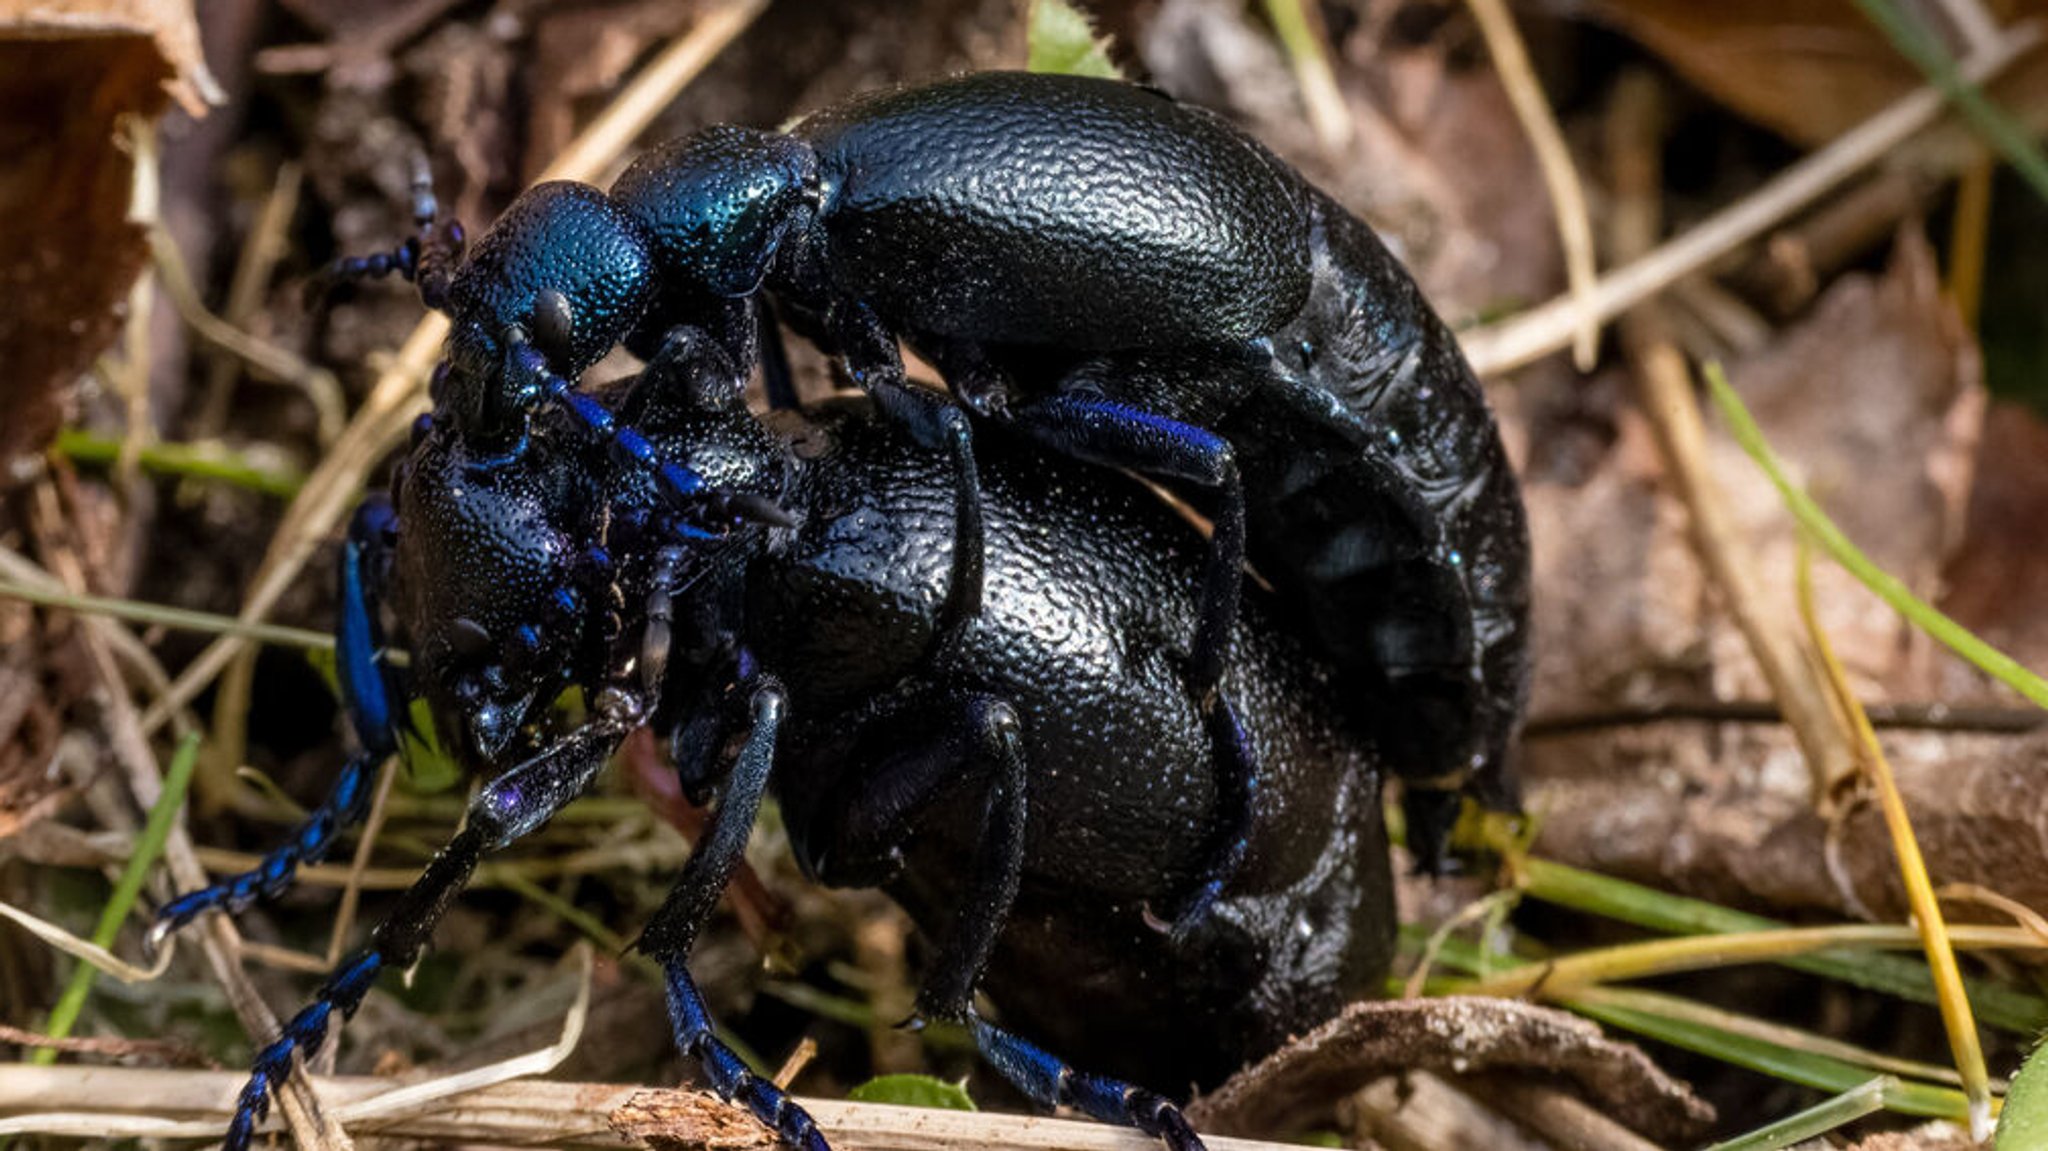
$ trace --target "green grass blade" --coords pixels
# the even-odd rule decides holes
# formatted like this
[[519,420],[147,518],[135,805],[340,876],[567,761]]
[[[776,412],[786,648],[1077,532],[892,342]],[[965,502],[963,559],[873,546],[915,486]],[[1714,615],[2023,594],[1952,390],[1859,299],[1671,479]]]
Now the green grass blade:
[[1705,1151],[1777,1151],[1809,1139],[1813,1139],[1884,1108],[1890,1092],[1900,1084],[1896,1078],[1882,1075],[1810,1108],[1733,1139],[1715,1144]]
[[0,597],[155,626],[219,635],[233,635],[260,643],[330,651],[334,642],[330,635],[305,629],[265,623],[248,623],[237,618],[152,603],[51,590],[0,578]]
[[[1524,861],[1525,894],[1536,899],[1669,934],[1684,935],[1739,933],[1784,928],[1783,922],[1668,893],[1531,856]],[[1905,956],[1863,952],[1823,952],[1780,960],[1784,966],[1914,1002],[1933,1005],[1936,991],[1925,963]],[[1973,1007],[1982,1021],[2013,1033],[2032,1034],[2048,1027],[2048,1001],[2023,991],[1977,979],[1964,981]]]
[[[1617,1004],[1561,998],[1559,1004],[1601,1022],[1773,1077],[1826,1091],[1845,1093],[1869,1080],[1869,1071],[1851,1063],[1728,1032],[1688,1020],[1675,1019]],[[1961,1090],[1927,1084],[1901,1081],[1885,1098],[1887,1109],[1902,1114],[1967,1122],[1969,1104]]]
[[[304,483],[304,476],[293,470],[263,467],[238,454],[216,446],[159,442],[142,446],[136,460],[145,471],[172,477],[224,483],[273,497],[288,499],[296,495]],[[125,446],[122,441],[72,428],[60,430],[52,450],[76,463],[100,466],[114,465]]]
[[1963,77],[1936,33],[1914,14],[1892,0],[1857,0],[1858,7],[1887,37],[1897,50],[1917,66],[1986,143],[1996,150],[2044,199],[2048,199],[2048,161],[2023,126],[1978,88]]
[[[195,732],[182,740],[166,773],[162,791],[92,933],[92,942],[103,948],[110,947],[138,897],[151,867],[159,856],[183,801],[198,757],[199,737]],[[80,962],[51,1012],[45,1033],[58,1039],[69,1037],[89,994],[96,972],[91,965]],[[30,1062],[39,1066],[53,1063],[58,1053],[50,1047],[31,1052]]]
[[2048,683],[1922,600],[1858,549],[1803,490],[1793,484],[1718,364],[1708,363],[1703,370],[1712,396],[1736,441],[1766,473],[1795,519],[1831,557],[1908,620],[1982,670],[2000,680],[2037,705],[2048,708]]
[[2005,1100],[2005,1106],[1999,1117],[1995,1143],[1996,1151],[2028,1151],[2048,1145],[2048,1053],[2048,1044],[2033,1050],[2015,1075]]

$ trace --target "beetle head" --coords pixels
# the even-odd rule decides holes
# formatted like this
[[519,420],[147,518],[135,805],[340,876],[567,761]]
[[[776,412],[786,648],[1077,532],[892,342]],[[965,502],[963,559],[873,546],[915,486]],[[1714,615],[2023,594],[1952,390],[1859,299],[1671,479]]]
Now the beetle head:
[[643,230],[600,190],[579,183],[560,181],[541,184],[521,195],[479,240],[454,275],[447,290],[447,308],[453,323],[444,370],[437,382],[435,402],[481,442],[502,442],[523,432],[526,416],[540,397],[535,372],[515,370],[515,345],[527,343],[540,352],[548,372],[572,380],[620,342],[645,312],[653,297],[657,279],[650,247]]

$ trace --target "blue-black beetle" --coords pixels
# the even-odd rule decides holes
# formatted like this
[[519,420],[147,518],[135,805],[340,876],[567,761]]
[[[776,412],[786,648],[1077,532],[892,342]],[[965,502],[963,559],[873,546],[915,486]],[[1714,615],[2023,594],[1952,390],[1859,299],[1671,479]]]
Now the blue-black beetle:
[[[955,521],[951,463],[860,403],[755,418],[737,401],[740,373],[713,341],[677,333],[619,406],[660,452],[726,491],[769,499],[792,517],[785,528],[736,519],[715,536],[679,519],[652,475],[596,453],[577,429],[538,423],[516,457],[471,443],[453,420],[423,426],[389,501],[358,517],[343,559],[345,597],[337,632],[351,719],[367,749],[392,745],[401,690],[424,693],[460,757],[491,772],[463,826],[373,935],[259,1056],[226,1144],[240,1151],[294,1056],[320,1047],[336,1014],[351,1015],[381,972],[410,965],[483,856],[539,826],[586,788],[629,730],[648,721],[667,738],[686,791],[719,802],[676,885],[639,942],[666,970],[675,1037],[721,1093],[746,1104],[795,1148],[827,1147],[807,1114],[717,1041],[685,960],[738,859],[761,798],[776,795],[799,864],[822,883],[885,887],[936,941],[918,1010],[968,1024],[986,1058],[1035,1100],[1141,1128],[1180,1151],[1201,1147],[1170,1097],[1210,1084],[1369,991],[1390,958],[1394,918],[1371,727],[1324,661],[1279,623],[1267,592],[1244,596],[1220,654],[1219,684],[1244,704],[1245,726],[1219,740],[1195,679],[1190,645],[1204,545],[1193,529],[1133,480],[1039,455],[1030,443],[999,432],[982,443],[988,589],[982,612],[958,629],[945,622]],[[1145,913],[1204,883],[1221,840],[1239,840],[1241,862],[1192,931],[1170,935],[1147,926]],[[567,730],[549,730],[553,697],[581,685],[590,713]],[[381,664],[387,639],[414,653],[402,678]],[[978,987],[1003,1011],[1000,1027],[973,1007]],[[387,606],[399,632],[380,633]]]
[[738,362],[753,362],[761,292],[794,324],[840,354],[851,377],[925,442],[952,451],[960,509],[949,620],[971,616],[980,591],[979,501],[969,425],[957,409],[903,383],[899,336],[933,360],[968,407],[1070,455],[1140,471],[1185,489],[1216,523],[1195,645],[1197,681],[1210,686],[1246,556],[1287,602],[1293,628],[1313,638],[1379,712],[1391,767],[1407,780],[1412,842],[1433,866],[1460,787],[1501,808],[1515,803],[1507,759],[1527,688],[1528,542],[1519,492],[1483,396],[1452,336],[1371,230],[1222,118],[1140,86],[1083,77],[987,72],[857,97],[775,133],[722,125],[648,151],[607,192],[568,182],[540,186],[515,201],[463,260],[430,223],[401,256],[353,262],[353,271],[406,270],[456,323],[438,401],[479,442],[515,443],[537,404],[568,402],[623,454],[657,470],[677,506],[696,510],[716,491],[576,396],[570,381],[620,341],[646,355],[679,323],[709,331]]

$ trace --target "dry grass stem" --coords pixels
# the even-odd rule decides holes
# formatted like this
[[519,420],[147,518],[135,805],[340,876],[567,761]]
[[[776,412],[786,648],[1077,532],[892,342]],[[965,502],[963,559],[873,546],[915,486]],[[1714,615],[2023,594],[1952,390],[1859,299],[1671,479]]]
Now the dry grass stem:
[[[297,210],[303,171],[299,163],[287,162],[280,165],[273,184],[239,252],[220,318],[237,329],[245,332],[263,304],[265,293],[290,243],[290,223]],[[208,370],[202,401],[191,425],[193,436],[201,438],[218,435],[230,417],[233,395],[241,367],[234,359],[220,358]]]
[[339,435],[346,416],[342,388],[332,372],[312,364],[288,350],[258,338],[211,312],[204,304],[174,241],[161,224],[152,224],[147,233],[160,282],[184,322],[198,336],[212,346],[237,357],[258,376],[290,385],[303,393],[314,408],[317,419],[316,433],[322,445],[331,445]]
[[2000,34],[2000,26],[1995,16],[1978,0],[1936,0],[1937,5],[1955,27],[1969,52],[1982,52],[1996,43]]
[[[643,1138],[655,1136],[667,1147],[774,1148],[774,1136],[743,1111],[705,1093],[648,1089],[630,1085],[521,1080],[431,1100],[414,1099],[404,1110],[359,1121],[361,1131],[385,1137],[483,1143],[617,1148],[646,1146],[611,1129],[608,1116]],[[194,1138],[215,1135],[226,1122],[245,1076],[234,1072],[156,1070],[68,1065],[13,1069],[0,1079],[0,1135],[33,1133],[103,1138]],[[1086,1121],[801,1099],[840,1151],[955,1151],[998,1147],[1032,1151],[1156,1151],[1157,1141],[1136,1132]],[[373,1097],[392,1097],[392,1080],[373,1077],[316,1077],[319,1094],[338,1114]],[[1291,1145],[1223,1137],[1207,1137],[1210,1151],[1292,1151]]]
[[1661,1146],[1634,1132],[1579,1097],[1547,1085],[1516,1077],[1495,1075],[1464,1086],[1489,1107],[1514,1118],[1518,1123],[1544,1137],[1553,1147],[1584,1151],[1662,1151]]
[[1967,330],[1976,332],[1980,312],[1988,252],[1993,185],[1998,166],[1994,156],[1987,150],[1980,149],[1959,177],[1950,231],[1949,260],[1946,284],[1949,295]]
[[2012,917],[2018,925],[2036,934],[2044,943],[2048,943],[2048,918],[2028,906],[1990,889],[1972,883],[1953,883],[1944,885],[1935,892],[1943,900],[1969,902],[1992,908]]
[[[1600,322],[1608,321],[1722,258],[1808,206],[1858,172],[1890,156],[1899,145],[1937,121],[1946,109],[1941,93],[1930,85],[1917,89],[1735,203],[1640,258],[1611,270],[1593,289],[1589,303]],[[1569,346],[1580,323],[1582,303],[1568,296],[1540,305],[1503,321],[1464,333],[1461,342],[1476,371],[1483,377],[1497,376]],[[2041,28],[2032,23],[2013,26],[1990,50],[1974,53],[1958,66],[1961,77],[1980,86],[2040,43]]]
[[[1505,997],[1538,994],[1547,999],[1573,995],[1585,987],[1617,981],[1760,962],[1770,962],[1826,950],[1917,950],[1924,944],[1915,928],[1903,925],[1855,924],[1676,937],[1596,949],[1541,963],[1530,963],[1459,988],[1459,994]],[[2048,949],[2048,943],[2024,928],[1956,925],[1949,929],[1951,942],[1956,949],[2038,951]]]
[[[1855,775],[1853,747],[1786,620],[1773,617],[1754,572],[1755,563],[1725,504],[1707,461],[1705,432],[1689,366],[1671,339],[1655,301],[1648,301],[1625,316],[1621,325],[1622,343],[1631,361],[1641,410],[1652,427],[1671,486],[1688,513],[1695,548],[1764,676],[1809,765],[1815,809],[1826,810],[1841,784]],[[1610,242],[1618,258],[1631,259],[1651,249],[1661,228],[1660,212],[1662,124],[1661,88],[1645,73],[1634,73],[1618,86],[1608,121],[1607,143],[1615,203],[1611,216]]]
[[1325,153],[1338,156],[1355,136],[1355,127],[1347,102],[1337,83],[1330,62],[1327,32],[1317,7],[1306,0],[1265,0],[1264,5],[1295,79],[1312,132]]
[[103,948],[58,926],[0,900],[0,917],[10,921],[55,950],[71,956],[124,983],[148,982],[161,976],[168,967],[175,950],[175,943],[168,944],[148,968],[138,966]]
[[1575,365],[1588,373],[1595,367],[1602,319],[1593,305],[1593,291],[1598,279],[1593,232],[1584,189],[1564,138],[1505,0],[1467,0],[1522,128],[1533,149],[1551,201],[1564,255],[1570,298],[1578,316],[1572,343]]
[[396,775],[396,757],[387,757],[380,767],[376,789],[351,861],[349,871],[336,912],[326,956],[329,965],[339,963],[351,930],[360,899],[362,876],[367,869],[377,841],[387,815],[387,806]]
[[[26,557],[0,546],[0,574],[10,585],[3,594],[15,594],[30,601],[61,600],[67,605],[118,604],[126,601],[108,601],[72,593],[65,583]],[[88,617],[87,625],[97,630],[113,652],[126,664],[148,690],[160,696],[168,690],[169,678],[151,650],[130,631],[110,618],[95,615]],[[196,728],[196,721],[186,710],[178,709],[170,713],[176,721],[176,731],[181,735]]]
[[1937,990],[1937,1000],[1969,1106],[1972,1138],[1981,1143],[1990,1137],[1992,1116],[1988,1070],[1946,922],[1942,915],[1920,847],[1893,772],[1869,720],[1859,704],[1824,629],[1820,627],[1813,598],[1809,550],[1802,545],[1798,570],[1799,602],[1813,648],[1837,706],[1850,717],[1859,748],[1861,765],[1875,786],[1913,916]]

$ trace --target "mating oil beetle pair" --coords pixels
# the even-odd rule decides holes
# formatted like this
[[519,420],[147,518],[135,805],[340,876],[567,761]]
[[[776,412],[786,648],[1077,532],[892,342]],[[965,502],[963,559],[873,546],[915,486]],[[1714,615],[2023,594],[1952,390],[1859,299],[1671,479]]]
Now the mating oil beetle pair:
[[[590,687],[597,717],[501,774],[363,959],[343,968],[260,1061],[235,1126],[242,1141],[294,1049],[318,1045],[334,1008],[350,1013],[381,967],[409,958],[482,852],[534,826],[585,785],[620,737],[653,713],[696,791],[735,711],[748,727],[713,824],[645,941],[668,968],[679,1040],[794,1145],[820,1145],[813,1128],[714,1042],[681,958],[731,864],[771,770],[805,864],[829,882],[883,883],[944,939],[922,1006],[970,1020],[988,1058],[1033,1094],[1197,1146],[1170,1103],[1148,1091],[1078,1073],[970,1013],[978,977],[1027,1028],[1165,1089],[1211,1081],[1361,988],[1384,963],[1389,924],[1375,801],[1380,763],[1440,798],[1472,779],[1483,798],[1509,801],[1504,757],[1525,681],[1527,548],[1520,505],[1489,414],[1450,336],[1372,233],[1223,121],[1129,85],[998,73],[855,100],[780,135],[719,128],[648,154],[609,193],[548,184],[519,199],[464,260],[432,222],[402,253],[358,266],[410,272],[456,322],[430,428],[413,451],[396,526],[372,509],[344,552],[343,677],[365,747],[330,800],[267,868],[178,901],[164,924],[280,886],[361,804],[363,764],[389,747],[392,710],[371,594],[396,556],[395,603],[418,662],[414,678],[496,767],[561,683]],[[1123,572],[1136,555],[1178,555],[1159,528],[1123,541],[1065,504],[1089,505],[1121,481],[1059,465],[1052,493],[1013,497],[1015,435],[1182,487],[1216,522],[1178,679],[1151,678],[1111,658],[1077,679],[1057,658],[1120,597],[1172,602],[1170,574]],[[731,448],[736,400],[707,401],[754,362],[759,291],[833,351],[893,425],[847,435],[877,462],[823,504],[733,462],[790,455]],[[619,340],[656,361],[617,413],[570,382]],[[926,351],[991,435],[973,436],[962,410],[903,381],[896,337]],[[1001,536],[1020,522],[1056,550],[1105,535],[1099,566],[1062,569]],[[1242,661],[1300,635],[1333,670],[1268,674]],[[1244,617],[1238,584],[1247,555],[1280,594],[1270,622]],[[489,557],[522,595],[480,594],[464,563]],[[834,524],[826,581],[792,541]],[[1092,988],[1037,1007],[1050,969]],[[921,509],[893,536],[877,507],[900,495]],[[1442,806],[1411,806],[1411,836],[1441,835]],[[1294,835],[1275,828],[1310,812],[1335,818]],[[1031,622],[998,644],[1010,603]],[[726,432],[691,431],[701,412],[720,412]],[[1182,640],[1159,631],[1140,646],[1158,656]],[[1154,906],[1174,912],[1170,932],[1142,925]],[[878,680],[849,665],[871,660],[899,677]],[[765,589],[742,572],[783,564]],[[1130,642],[1129,620],[1094,629]]]

